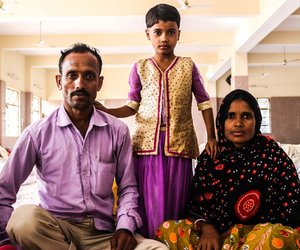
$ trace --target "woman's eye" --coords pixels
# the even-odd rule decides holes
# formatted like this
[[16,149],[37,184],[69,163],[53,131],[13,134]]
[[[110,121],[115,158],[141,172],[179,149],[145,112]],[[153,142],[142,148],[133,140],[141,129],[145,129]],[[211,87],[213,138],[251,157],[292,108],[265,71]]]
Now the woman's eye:
[[234,118],[234,114],[229,113],[229,115],[228,113],[226,119],[233,119]]
[[243,115],[243,118],[246,119],[251,119],[252,117],[252,115],[247,113]]

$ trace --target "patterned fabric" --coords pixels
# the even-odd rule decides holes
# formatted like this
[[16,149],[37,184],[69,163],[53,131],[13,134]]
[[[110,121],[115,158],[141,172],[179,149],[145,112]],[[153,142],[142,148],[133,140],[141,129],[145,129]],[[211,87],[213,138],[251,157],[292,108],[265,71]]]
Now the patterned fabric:
[[279,223],[275,224],[268,223],[262,224],[263,223],[253,226],[238,224],[233,227],[230,233],[230,236],[226,238],[223,244],[222,250],[240,250],[238,249],[247,250],[255,249],[260,250],[279,250],[277,249],[295,250],[300,249],[300,231],[287,226],[283,226],[283,225]]
[[[231,229],[230,234],[225,240],[221,249],[224,250],[278,250],[278,249],[295,250],[300,249],[300,231],[278,223],[276,224],[267,223],[263,224],[262,223],[255,226],[247,225],[237,224]],[[157,239],[167,245],[172,250],[188,250],[197,249],[197,245],[199,238],[198,233],[194,228],[194,224],[188,220],[181,220],[177,221],[171,220],[163,223],[156,232]]]
[[[217,160],[212,160],[205,151],[201,155],[198,160],[198,164],[196,168],[192,186],[192,199],[190,205],[190,215],[195,218],[204,218],[216,227],[221,233],[226,231],[236,224],[246,224],[253,225],[264,222],[279,223],[294,227],[299,226],[300,202],[300,185],[294,164],[278,144],[272,138],[260,134],[261,115],[258,105],[254,97],[245,91],[239,90],[235,90],[225,97],[220,107],[216,123],[220,149],[220,154]],[[241,97],[241,95],[243,100],[247,101],[254,112],[256,123],[256,134],[252,140],[248,145],[238,149],[234,147],[232,143],[226,140],[224,133],[224,124],[228,110],[232,101]]]
[[[132,138],[134,153],[140,155],[157,155],[158,151],[159,132],[161,124],[165,124],[167,137],[164,150],[167,156],[173,156],[189,158],[197,158],[199,154],[198,144],[193,124],[191,108],[192,106],[192,92],[204,104],[198,107],[211,108],[209,97],[204,88],[201,77],[191,58],[183,57],[176,57],[165,72],[162,72],[156,62],[151,58],[139,61],[136,65],[136,72],[131,74],[131,81],[137,81],[140,85],[137,84],[129,94],[132,95],[132,100],[139,103],[138,111],[135,117],[136,121],[134,131]],[[194,87],[195,83],[200,86]],[[131,101],[128,105],[133,106]],[[140,94],[140,98],[136,97]]]

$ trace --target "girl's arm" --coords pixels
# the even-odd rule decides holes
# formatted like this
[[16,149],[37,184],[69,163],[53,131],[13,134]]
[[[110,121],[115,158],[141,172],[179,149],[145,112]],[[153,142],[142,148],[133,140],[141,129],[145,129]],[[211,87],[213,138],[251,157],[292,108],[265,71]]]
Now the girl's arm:
[[214,122],[213,117],[213,113],[212,108],[207,109],[203,110],[202,109],[202,114],[204,122],[206,127],[207,135],[207,142],[205,148],[207,152],[211,157],[213,159],[217,158],[219,151],[218,143],[217,142],[215,132]]
[[107,108],[99,102],[95,100],[94,105],[96,108],[97,109],[112,115],[119,118],[124,118],[136,114],[136,111],[128,106],[125,105],[117,108]]

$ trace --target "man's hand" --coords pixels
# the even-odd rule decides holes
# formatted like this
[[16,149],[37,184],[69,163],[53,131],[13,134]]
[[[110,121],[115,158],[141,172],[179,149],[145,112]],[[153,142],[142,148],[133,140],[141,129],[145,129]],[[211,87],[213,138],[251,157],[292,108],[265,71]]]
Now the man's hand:
[[111,250],[132,250],[136,247],[137,243],[136,239],[134,237],[130,231],[125,229],[118,229],[115,233],[111,239]]
[[208,139],[208,140],[205,146],[206,151],[210,156],[213,160],[217,158],[219,153],[219,148],[218,143],[216,139]]

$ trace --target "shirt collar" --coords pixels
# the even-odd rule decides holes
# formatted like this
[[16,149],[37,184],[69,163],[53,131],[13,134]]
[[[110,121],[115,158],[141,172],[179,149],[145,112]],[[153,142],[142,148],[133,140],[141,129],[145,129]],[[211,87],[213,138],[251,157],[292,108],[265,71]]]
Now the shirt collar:
[[[108,125],[104,118],[105,115],[97,111],[95,107],[93,107],[93,111],[90,122],[90,126],[99,126],[99,127]],[[62,127],[70,125],[72,122],[65,109],[63,105],[61,105],[58,111],[57,121],[57,125]]]

